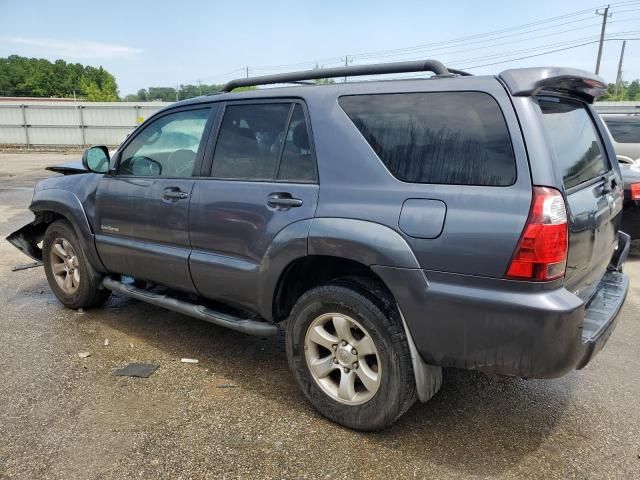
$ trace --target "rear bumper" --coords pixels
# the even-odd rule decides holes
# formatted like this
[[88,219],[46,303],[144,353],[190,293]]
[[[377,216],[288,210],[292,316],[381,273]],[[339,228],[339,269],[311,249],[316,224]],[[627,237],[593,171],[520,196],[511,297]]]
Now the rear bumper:
[[592,299],[586,304],[578,297],[564,288],[560,281],[553,285],[474,277],[436,272],[385,267],[373,267],[391,289],[403,313],[418,350],[427,363],[440,366],[476,369],[492,373],[531,378],[549,378],[558,377],[576,368],[583,368],[602,348],[612,333],[628,289],[628,279],[624,273],[613,270],[606,273]]

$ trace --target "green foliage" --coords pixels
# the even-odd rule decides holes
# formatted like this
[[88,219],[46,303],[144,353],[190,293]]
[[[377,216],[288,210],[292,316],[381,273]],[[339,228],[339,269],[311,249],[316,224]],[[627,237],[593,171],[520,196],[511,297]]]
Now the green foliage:
[[101,67],[97,68],[76,63],[68,63],[63,60],[57,60],[53,63],[45,59],[29,58],[14,55],[4,58],[0,58],[0,96],[70,97],[75,94],[77,98],[85,99],[91,101],[118,101],[118,91],[116,81],[113,75]]
[[[323,78],[319,79],[316,79],[314,82],[317,84],[331,84],[335,83],[335,80],[332,78]],[[324,68],[318,64],[317,63],[314,67],[314,71],[315,70],[322,68]]]
[[[191,84],[179,85],[176,96],[176,89],[172,87],[150,87],[147,89],[141,89],[134,95],[128,95],[125,97],[127,101],[158,101],[173,102],[177,100],[183,100],[221,91],[223,85],[213,84],[201,84],[197,85]],[[236,88],[233,92],[238,92],[252,90],[256,90],[255,86],[245,87]]]
[[615,93],[615,83],[608,83],[607,92],[598,100],[605,101],[640,101],[640,79],[637,79],[630,82],[626,81],[622,81],[618,89],[618,94]]

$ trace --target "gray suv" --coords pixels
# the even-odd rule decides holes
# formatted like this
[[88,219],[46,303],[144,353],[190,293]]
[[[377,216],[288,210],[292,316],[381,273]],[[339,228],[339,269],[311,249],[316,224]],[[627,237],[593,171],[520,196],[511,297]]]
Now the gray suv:
[[[607,88],[603,80],[586,72],[562,68],[509,69],[496,76],[470,76],[433,60],[319,70],[231,81],[221,93],[172,104],[140,125],[111,158],[105,147],[92,147],[83,154],[84,174],[45,179],[36,186],[31,207],[36,219],[7,238],[22,251],[43,261],[50,287],[65,307],[86,308],[101,305],[113,291],[251,335],[274,335],[284,326],[289,365],[307,400],[325,417],[354,429],[375,430],[391,424],[418,399],[425,402],[441,388],[441,367],[458,367],[527,378],[553,378],[584,367],[609,339],[629,285],[622,268],[629,249],[629,237],[619,231],[623,197],[619,166],[609,138],[591,103]],[[432,78],[308,85],[229,93],[238,86],[307,82],[318,78],[432,71]]]

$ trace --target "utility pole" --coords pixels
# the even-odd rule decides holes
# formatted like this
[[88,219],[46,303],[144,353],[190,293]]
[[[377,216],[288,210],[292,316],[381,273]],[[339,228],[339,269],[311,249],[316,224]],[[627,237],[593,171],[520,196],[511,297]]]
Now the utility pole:
[[[347,54],[345,57],[345,67],[348,67],[349,56]],[[345,74],[343,81],[343,83],[346,83],[347,81],[347,77]]]
[[249,78],[249,68],[247,65],[246,70],[246,78]]
[[199,95],[202,96],[202,87],[201,80],[197,80],[198,85],[199,89]]
[[617,97],[618,93],[619,87],[621,85],[622,79],[622,68],[624,55],[626,44],[626,39],[622,44],[620,56],[617,73],[616,80],[615,89],[615,93],[614,93]]
[[176,103],[179,99],[179,85],[176,85],[175,91],[176,93]]
[[604,13],[600,13],[600,9],[596,10],[596,15],[601,15],[603,18],[600,38],[597,59],[595,70],[595,74],[599,74],[602,53],[605,33],[607,20],[611,15],[607,12],[609,12],[610,4],[604,9]]

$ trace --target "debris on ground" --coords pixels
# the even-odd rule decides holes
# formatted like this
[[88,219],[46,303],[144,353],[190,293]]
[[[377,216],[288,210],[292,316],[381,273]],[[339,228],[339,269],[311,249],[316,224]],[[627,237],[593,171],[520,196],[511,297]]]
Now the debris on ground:
[[105,347],[109,345],[109,339],[107,338],[105,338],[103,343],[103,347],[104,345]]
[[216,387],[218,388],[238,388],[238,385],[229,383],[225,383],[227,384],[221,384]]
[[82,308],[80,308],[76,311],[81,314],[84,313],[84,309]]
[[90,356],[91,356],[91,352],[80,352],[79,354],[78,352],[78,357],[82,359],[84,359]]
[[190,363],[195,364],[199,363],[199,361],[198,359],[188,358],[181,358],[181,362],[184,363]]
[[147,378],[154,373],[157,368],[159,368],[159,365],[142,363],[130,363],[123,368],[115,370],[111,373],[115,376],[125,376],[134,377]]
[[13,272],[32,268],[41,266],[44,264],[40,261],[36,261],[34,262],[23,264],[19,264],[13,267],[12,270]]

